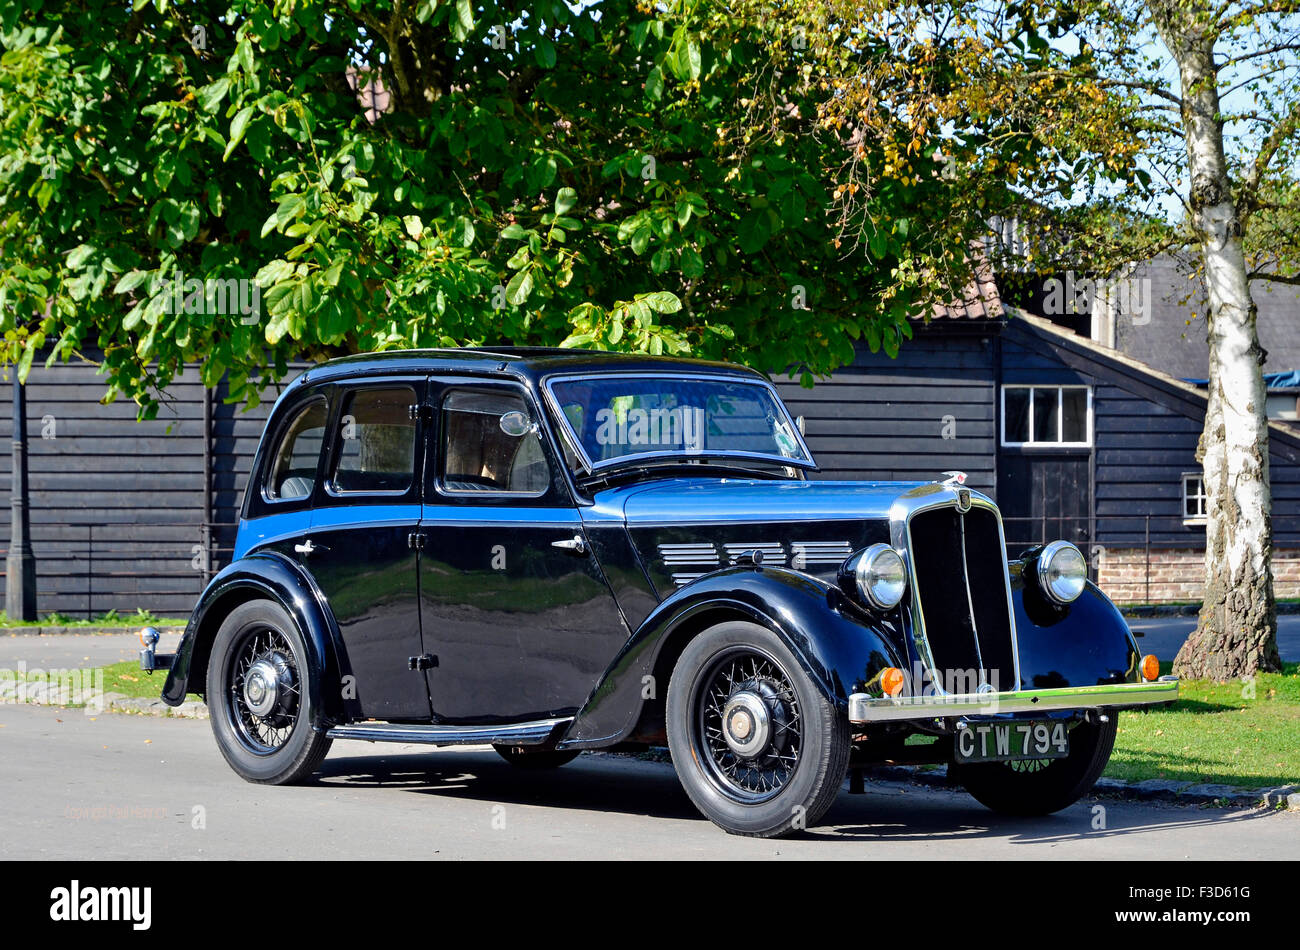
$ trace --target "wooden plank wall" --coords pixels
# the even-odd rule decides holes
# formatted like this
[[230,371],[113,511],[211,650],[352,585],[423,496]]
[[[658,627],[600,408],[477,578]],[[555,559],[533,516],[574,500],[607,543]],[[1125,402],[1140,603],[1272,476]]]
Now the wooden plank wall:
[[[156,422],[136,423],[132,404],[99,405],[104,386],[93,365],[35,367],[27,389],[33,544],[38,558],[39,611],[81,615],[146,607],[158,613],[185,616],[204,584],[204,574],[192,565],[202,536],[203,486],[202,389],[192,369],[171,388],[171,399]],[[811,390],[778,378],[778,389],[794,414],[805,416],[806,438],[823,469],[817,478],[876,480],[932,480],[950,468],[967,471],[971,486],[997,497],[997,357],[993,328],[941,327],[920,330],[895,359],[860,349],[854,362]],[[1094,387],[1097,541],[1109,547],[1140,547],[1145,541],[1145,514],[1153,515],[1152,546],[1198,548],[1204,545],[1204,530],[1181,523],[1181,474],[1193,470],[1201,420],[1192,399],[1177,398],[1060,349],[1051,337],[1011,323],[1000,342],[1006,382],[1090,382]],[[212,434],[216,569],[228,561],[248,470],[275,392],[250,413],[225,404],[223,387],[215,395]],[[1275,534],[1279,547],[1300,547],[1300,440],[1275,441],[1271,461],[1275,506]],[[0,383],[0,543],[9,537],[11,384]]]
[[810,390],[776,376],[777,388],[793,414],[805,416],[806,439],[822,469],[816,478],[858,480],[935,480],[947,469],[967,472],[970,486],[991,495],[996,491],[994,413],[994,348],[992,332],[976,333],[933,325],[919,330],[894,359],[859,347],[855,361]]
[[[1109,548],[1141,548],[1147,544],[1148,515],[1151,548],[1204,549],[1206,531],[1202,525],[1185,524],[1182,515],[1182,475],[1199,471],[1196,450],[1204,419],[1204,401],[1155,377],[1128,369],[1120,372],[1098,359],[1061,347],[1053,336],[1022,322],[1011,321],[1003,339],[1005,382],[1081,382],[1093,385],[1096,541]],[[1274,498],[1274,536],[1277,547],[1300,547],[1300,439],[1275,434],[1271,440],[1270,477]]]
[[[167,401],[155,421],[138,423],[132,402],[99,403],[106,386],[95,365],[76,363],[33,368],[27,387],[29,479],[33,548],[37,559],[39,614],[58,612],[74,616],[98,615],[110,609],[128,613],[141,606],[167,616],[186,616],[205,583],[200,544],[203,538],[203,389],[192,367],[169,388]],[[247,473],[271,402],[245,413],[223,403],[224,385],[215,393],[213,427],[214,570],[228,561]],[[0,382],[0,538],[7,547],[10,516],[12,409],[12,378]]]

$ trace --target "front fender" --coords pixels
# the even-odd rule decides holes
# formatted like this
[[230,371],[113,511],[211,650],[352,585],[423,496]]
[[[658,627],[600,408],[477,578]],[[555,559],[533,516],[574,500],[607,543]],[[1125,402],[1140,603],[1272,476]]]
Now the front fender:
[[[576,717],[560,747],[579,748],[611,745],[627,737],[636,726],[646,702],[644,677],[652,676],[662,652],[671,642],[677,654],[688,639],[715,622],[742,616],[766,627],[780,637],[828,700],[847,711],[848,695],[860,690],[886,666],[905,667],[901,633],[896,621],[866,613],[835,586],[793,570],[738,567],[712,573],[679,590],[659,604],[630,637]],[[656,696],[667,687],[666,682],[655,682]]]
[[1138,646],[1121,612],[1097,586],[1089,581],[1080,597],[1066,607],[1059,607],[1047,601],[1033,581],[1024,579],[1032,572],[1034,562],[1030,559],[1010,564],[1010,577],[1015,614],[1022,689],[1089,686],[1141,681]]
[[274,552],[263,551],[234,562],[216,575],[200,597],[184,633],[163,690],[162,699],[171,706],[180,705],[187,692],[204,692],[208,658],[213,641],[224,617],[238,604],[259,598],[275,601],[291,615],[306,645],[309,673],[307,685],[314,707],[335,720],[342,715],[342,702],[338,689],[323,690],[324,684],[339,682],[344,658],[338,631],[315,586],[294,561]]

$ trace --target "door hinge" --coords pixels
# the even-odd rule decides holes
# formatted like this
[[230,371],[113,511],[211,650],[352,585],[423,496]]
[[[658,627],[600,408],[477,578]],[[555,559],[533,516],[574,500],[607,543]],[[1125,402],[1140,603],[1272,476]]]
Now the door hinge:
[[421,532],[413,532],[408,535],[408,547],[413,550],[420,551],[424,550],[427,537],[425,533]]
[[438,660],[436,656],[432,654],[425,654],[408,658],[408,669],[412,671],[423,671],[438,667]]

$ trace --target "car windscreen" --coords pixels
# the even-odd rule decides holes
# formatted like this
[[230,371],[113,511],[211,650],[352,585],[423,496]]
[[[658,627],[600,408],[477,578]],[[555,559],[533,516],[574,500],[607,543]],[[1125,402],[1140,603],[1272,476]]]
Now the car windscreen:
[[786,410],[770,388],[762,383],[718,377],[659,376],[604,374],[600,376],[558,377],[547,384],[575,445],[580,448],[589,467],[595,469],[627,459],[659,457],[726,456],[750,457],[786,465],[812,466],[812,462]]

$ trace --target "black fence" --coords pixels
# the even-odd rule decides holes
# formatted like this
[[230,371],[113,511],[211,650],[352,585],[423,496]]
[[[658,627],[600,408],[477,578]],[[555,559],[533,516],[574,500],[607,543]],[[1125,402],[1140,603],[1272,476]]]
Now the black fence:
[[94,618],[113,610],[127,614],[140,608],[165,617],[186,617],[211,577],[231,560],[237,524],[229,522],[84,522],[60,522],[58,540],[40,540],[40,525],[33,523],[33,550],[37,565],[37,607],[42,618],[53,612],[72,617]]

